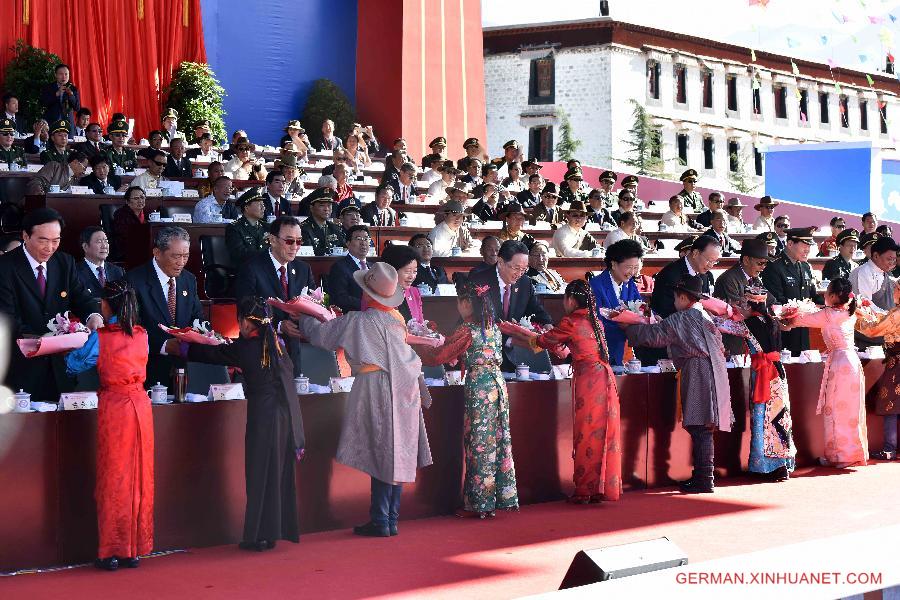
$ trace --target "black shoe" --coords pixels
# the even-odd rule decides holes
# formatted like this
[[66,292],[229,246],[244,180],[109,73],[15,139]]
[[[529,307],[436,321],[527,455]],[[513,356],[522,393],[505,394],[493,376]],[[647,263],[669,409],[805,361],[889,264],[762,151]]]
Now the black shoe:
[[139,557],[126,557],[128,558],[121,559],[120,562],[123,566],[130,568],[138,568],[140,563]]
[[370,521],[364,525],[353,527],[353,533],[357,535],[371,537],[389,537],[391,534],[388,526],[382,526]]
[[398,535],[398,526],[396,523],[393,523],[389,524],[389,530],[390,536],[394,536]]
[[238,546],[242,550],[262,552],[268,549],[268,543],[264,540],[261,540],[253,542],[240,542]]
[[685,494],[712,493],[714,492],[714,484],[711,482],[703,483],[693,479],[690,479],[679,484],[680,491]]
[[889,461],[896,459],[896,453],[882,450],[876,452],[870,453],[870,459],[874,460]]
[[786,481],[790,478],[790,473],[784,465],[775,470],[769,474],[771,481],[776,482],[781,482]]
[[277,541],[275,540],[266,540],[266,545],[269,550],[273,549],[276,547]]
[[95,559],[94,566],[100,569],[110,571],[114,571],[118,569],[119,563],[117,558],[113,556],[108,558],[102,559],[99,558]]

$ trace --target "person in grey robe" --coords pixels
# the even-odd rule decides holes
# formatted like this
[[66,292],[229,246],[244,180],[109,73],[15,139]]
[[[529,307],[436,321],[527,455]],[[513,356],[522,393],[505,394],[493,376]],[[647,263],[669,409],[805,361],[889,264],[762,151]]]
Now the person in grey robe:
[[[354,311],[323,323],[311,317],[300,316],[297,332],[314,345],[332,351],[343,348],[355,378],[348,400],[336,458],[338,462],[367,473],[372,478],[371,489],[370,522],[354,528],[354,534],[379,537],[396,535],[402,483],[415,481],[417,469],[432,464],[422,409],[430,407],[431,399],[421,374],[421,360],[406,342],[406,324],[395,308],[404,301],[404,290],[397,285],[398,277],[396,270],[385,262],[378,262],[352,275],[363,292],[364,303],[370,307],[364,311]],[[293,326],[283,324],[282,330],[294,335]]]
[[680,374],[680,397],[683,427],[691,434],[694,467],[691,479],[681,484],[683,493],[710,493],[714,491],[713,430],[730,431],[734,422],[722,338],[717,325],[705,311],[699,301],[705,297],[702,291],[704,281],[698,276],[686,276],[673,286],[676,311],[658,324],[626,326],[626,335],[632,346],[668,347],[669,354]]

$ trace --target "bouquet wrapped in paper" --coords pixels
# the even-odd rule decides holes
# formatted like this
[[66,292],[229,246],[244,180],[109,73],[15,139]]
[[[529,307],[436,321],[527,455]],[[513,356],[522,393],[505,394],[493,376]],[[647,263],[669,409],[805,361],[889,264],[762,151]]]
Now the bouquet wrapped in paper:
[[226,338],[212,329],[208,321],[201,321],[196,318],[191,326],[179,328],[169,327],[163,324],[159,324],[160,328],[167,333],[180,340],[185,342],[206,345],[219,345],[230,342]]
[[598,308],[600,315],[607,319],[628,325],[633,324],[650,324],[656,322],[648,303],[641,300],[631,300],[633,301],[622,302],[616,309],[609,309],[602,307]]
[[802,299],[800,300],[792,299],[783,305],[773,305],[772,310],[775,317],[780,320],[790,320],[802,314],[810,314],[817,311],[818,307],[815,303],[808,299]]
[[64,314],[58,314],[47,323],[48,333],[41,337],[18,339],[17,344],[23,354],[29,358],[66,352],[80,348],[86,343],[90,333],[87,327],[79,321],[77,317],[71,316],[67,310]]
[[[531,347],[529,340],[535,338],[553,326],[543,326],[532,321],[530,317],[526,316],[517,321],[499,321],[498,327],[502,333],[512,337]],[[568,347],[559,345],[549,349],[547,350],[559,358],[566,358],[570,352]]]
[[310,291],[305,287],[300,295],[287,301],[283,301],[275,298],[268,298],[267,302],[271,306],[279,309],[293,316],[305,315],[314,317],[324,322],[335,318],[335,312],[327,306],[327,296],[320,288]]
[[407,331],[406,342],[411,345],[423,345],[435,347],[441,346],[444,342],[444,338],[440,333],[436,331],[436,324],[432,321],[419,321],[415,319],[410,319],[407,324]]
[[856,311],[856,315],[858,319],[858,327],[863,327],[871,326],[878,323],[887,312],[874,304],[872,301],[866,298],[862,298],[859,302]]

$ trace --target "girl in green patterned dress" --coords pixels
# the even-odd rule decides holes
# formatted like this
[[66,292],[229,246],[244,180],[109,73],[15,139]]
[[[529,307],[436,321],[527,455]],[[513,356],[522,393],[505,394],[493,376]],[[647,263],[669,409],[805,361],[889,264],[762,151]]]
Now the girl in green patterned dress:
[[515,472],[511,445],[508,392],[500,368],[502,360],[502,336],[494,320],[492,304],[488,296],[488,286],[477,287],[462,278],[456,285],[458,310],[464,322],[446,340],[442,346],[435,348],[416,346],[424,364],[434,366],[459,360],[465,370],[464,392],[465,402],[464,427],[465,474],[464,491],[464,508],[455,514],[462,517],[495,517],[495,509],[518,509],[518,500]]

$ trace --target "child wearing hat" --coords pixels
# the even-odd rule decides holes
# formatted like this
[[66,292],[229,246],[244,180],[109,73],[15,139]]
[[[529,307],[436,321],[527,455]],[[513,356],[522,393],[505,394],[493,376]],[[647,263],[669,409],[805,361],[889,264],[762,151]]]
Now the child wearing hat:
[[[657,324],[624,324],[626,336],[633,347],[645,346],[657,348],[668,348],[669,355],[679,372],[679,387],[682,425],[692,437],[693,473],[691,478],[680,485],[683,493],[712,493],[714,489],[714,469],[713,434],[715,430],[730,432],[734,422],[722,338],[717,325],[699,302],[708,296],[702,293],[703,281],[699,276],[687,276],[673,286],[676,311]],[[614,314],[613,320],[625,323],[621,315]]]

